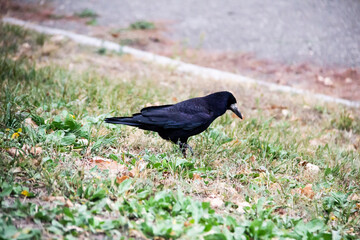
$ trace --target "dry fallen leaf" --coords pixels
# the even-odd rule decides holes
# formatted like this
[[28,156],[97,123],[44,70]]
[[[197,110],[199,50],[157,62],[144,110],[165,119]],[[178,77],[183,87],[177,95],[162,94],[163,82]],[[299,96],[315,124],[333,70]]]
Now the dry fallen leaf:
[[276,209],[275,210],[274,212],[280,215],[282,215],[286,214],[286,209],[281,207]]
[[21,150],[14,147],[10,148],[6,150],[12,157],[19,156],[21,154]]
[[30,153],[34,155],[40,155],[42,152],[42,148],[40,147],[33,147],[30,149]]
[[130,178],[129,177],[125,175],[124,175],[120,177],[118,177],[117,176],[116,181],[119,185],[120,184],[125,180]]
[[127,170],[127,167],[117,162],[110,159],[108,159],[100,157],[95,157],[89,160],[92,161],[99,167],[99,169],[105,170],[108,169],[110,169]]
[[268,108],[271,109],[281,109],[279,110],[287,109],[287,107],[278,105],[272,105]]
[[119,33],[110,33],[112,37],[117,38],[119,37]]
[[22,172],[22,171],[21,167],[15,167],[17,168],[13,168],[9,171],[14,174]]
[[307,197],[311,199],[313,198],[315,194],[312,189],[312,184],[307,184],[304,188],[300,189],[300,193]]
[[91,159],[89,160],[94,162],[97,163],[103,163],[108,162],[109,164],[112,160],[104,158],[97,156],[96,156]]
[[87,169],[91,169],[96,166],[101,170],[108,170],[109,172],[109,177],[117,177],[115,176],[126,174],[124,175],[129,175],[128,172],[128,168],[124,165],[110,159],[103,158],[98,156],[88,160],[88,162],[84,161],[85,165],[86,163],[88,164],[84,167]]
[[294,195],[296,194],[301,195],[301,189],[299,188],[293,188],[295,189],[291,189],[291,194]]
[[51,201],[49,202],[56,201],[57,201],[65,203],[65,197],[61,196],[45,196],[41,199],[45,201]]
[[24,144],[22,148],[22,152],[23,150],[26,154],[30,154],[29,153],[33,155],[40,155],[42,152],[42,148],[40,147],[30,147],[29,145],[25,144]]
[[142,159],[138,160],[140,161],[136,161],[135,166],[129,173],[129,176],[133,177],[135,176],[137,176],[141,173],[139,172],[143,172],[146,168],[148,164],[147,162],[146,162]]
[[135,168],[133,168],[130,172],[129,170],[129,174],[128,172],[129,177],[135,177],[135,176],[137,172],[136,173]]
[[66,199],[65,204],[66,207],[73,207],[74,206],[72,202],[68,199]]
[[135,239],[148,239],[142,232],[134,229],[130,229],[129,232],[129,236]]
[[24,121],[24,125],[30,127],[34,128],[34,129],[38,128],[38,125],[30,118],[26,118]]
[[25,152],[29,151],[30,147],[28,146],[30,145],[24,144],[21,149]]
[[252,169],[254,172],[265,173],[267,172],[267,170],[264,166],[260,166],[260,167],[256,169]]
[[192,223],[188,221],[186,221],[185,223],[184,221],[184,226],[187,227],[192,225]]
[[42,200],[51,202],[56,201],[64,203],[66,207],[72,207],[74,206],[72,202],[68,199],[64,199],[66,198],[62,196],[46,196],[42,198]]
[[353,194],[350,198],[351,202],[352,201],[360,202],[360,196],[356,194]]
[[241,141],[237,139],[235,139],[230,142],[234,145],[240,145],[241,143]]
[[270,185],[269,189],[274,192],[277,192],[278,190],[281,191],[281,185],[278,183],[274,183]]
[[201,180],[202,179],[200,175],[195,173],[193,175],[193,180]]

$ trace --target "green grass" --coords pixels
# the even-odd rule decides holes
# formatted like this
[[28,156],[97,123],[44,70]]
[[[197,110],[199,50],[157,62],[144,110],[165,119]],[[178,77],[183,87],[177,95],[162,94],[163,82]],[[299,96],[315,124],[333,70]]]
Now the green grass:
[[76,16],[83,18],[94,18],[98,17],[98,13],[97,15],[96,12],[90,9],[85,9],[80,12],[75,13]]
[[[305,108],[288,95],[288,106],[295,120],[275,111],[269,111],[260,103],[266,93],[246,89],[259,99],[257,103],[245,102],[240,109],[244,109],[246,119],[240,122],[228,113],[215,121],[207,131],[190,139],[196,155],[184,159],[177,147],[161,139],[157,134],[128,127],[105,124],[102,120],[107,116],[132,114],[148,103],[165,104],[204,94],[200,83],[190,89],[186,77],[176,75],[172,70],[131,62],[127,57],[100,51],[75,49],[74,57],[67,55],[74,65],[84,63],[78,56],[90,54],[89,59],[104,59],[105,74],[94,70],[68,70],[67,63],[43,61],[41,57],[30,58],[20,54],[22,44],[28,42],[36,57],[47,38],[9,25],[0,25],[1,40],[0,49],[0,190],[0,239],[76,238],[141,239],[149,238],[180,239],[356,239],[360,237],[359,204],[360,188],[359,151],[354,147],[357,143],[359,120],[354,109],[343,109],[338,106],[321,106],[317,103]],[[82,165],[97,155],[111,160],[135,173],[112,174],[110,170],[101,170],[98,165],[87,168]],[[321,170],[315,175],[309,175],[303,166],[304,162],[315,164]],[[311,199],[299,191],[311,182],[315,196]],[[118,60],[125,69],[113,73],[106,65]],[[214,196],[225,203],[219,208],[211,207],[209,202]],[[40,155],[30,151],[23,146],[42,148]],[[30,117],[35,124],[35,128],[23,122]],[[119,184],[116,177],[131,176]],[[12,154],[10,149],[18,149],[19,155]],[[57,200],[45,200],[55,195]]]
[[134,30],[148,30],[155,29],[155,24],[151,22],[145,21],[136,21],[138,22],[131,23],[129,27],[129,29]]
[[352,131],[355,133],[359,134],[360,132],[360,120],[358,117],[354,117],[349,113],[345,111],[339,114],[341,115],[331,121],[332,126],[340,130]]
[[93,19],[95,18],[89,20],[85,23],[88,25],[95,26],[98,24],[97,19]]
[[90,9],[85,9],[80,12],[76,12],[74,15],[79,17],[82,18],[87,18],[86,24],[89,25],[94,26],[98,24],[97,20],[98,14],[94,11]]

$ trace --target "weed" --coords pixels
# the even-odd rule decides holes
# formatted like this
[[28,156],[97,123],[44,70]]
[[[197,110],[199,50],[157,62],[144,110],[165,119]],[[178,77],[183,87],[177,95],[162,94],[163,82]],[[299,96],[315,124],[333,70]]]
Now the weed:
[[43,46],[45,42],[47,36],[44,34],[38,34],[36,37],[35,42],[36,40],[37,45]]
[[348,131],[352,130],[357,133],[360,133],[360,119],[355,118],[349,113],[345,111],[343,111],[339,116],[331,120],[331,125],[336,128],[340,130],[344,130]]
[[86,23],[88,25],[94,26],[98,24],[97,20],[93,18],[93,19],[88,20]]
[[107,54],[106,53],[106,48],[102,48],[104,47],[100,48],[97,50],[97,53],[101,55]]
[[136,22],[135,22],[131,24],[130,23],[129,29],[134,30],[148,30],[155,29],[155,24],[151,22],[145,21],[138,21]]
[[90,9],[85,9],[80,12],[74,14],[77,16],[83,18],[94,18],[98,17],[98,14],[94,11]]
[[125,39],[121,39],[120,42],[121,45],[134,45],[138,43],[139,41],[139,39],[133,39],[127,38]]

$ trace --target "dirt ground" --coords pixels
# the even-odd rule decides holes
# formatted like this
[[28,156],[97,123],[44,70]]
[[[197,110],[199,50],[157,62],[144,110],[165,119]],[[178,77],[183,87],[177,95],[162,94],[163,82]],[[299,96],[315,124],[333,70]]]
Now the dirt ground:
[[35,22],[44,25],[67,29],[77,32],[109,40],[140,49],[203,66],[210,67],[240,74],[257,79],[308,90],[316,93],[320,93],[346,99],[360,101],[360,69],[356,67],[324,67],[306,62],[298,64],[285,64],[278,61],[260,58],[251,53],[242,53],[231,51],[216,51],[203,48],[193,48],[170,39],[167,33],[171,31],[172,25],[167,22],[155,22],[156,29],[150,30],[131,30],[127,29],[115,30],[113,26],[110,27],[98,24],[94,26],[89,25],[89,18],[82,18],[72,13],[62,15],[58,15],[52,5],[46,4],[40,6],[36,3],[30,4],[16,3],[8,1],[3,1],[1,7],[2,11],[2,15],[14,17]]

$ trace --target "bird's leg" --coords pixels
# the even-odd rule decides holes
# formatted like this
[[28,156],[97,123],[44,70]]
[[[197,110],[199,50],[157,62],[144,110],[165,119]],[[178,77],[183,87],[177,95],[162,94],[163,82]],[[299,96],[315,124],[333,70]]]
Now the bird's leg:
[[187,143],[183,143],[179,141],[178,144],[183,154],[184,158],[186,158],[186,151],[188,148],[193,156],[194,154],[193,150]]
[[186,146],[190,151],[193,156],[194,154],[193,150],[191,146],[187,144],[185,144]]
[[184,145],[183,147],[182,145],[181,150],[183,154],[183,157],[186,158],[187,156],[186,151],[187,149]]
[[185,143],[183,143],[179,141],[178,144],[180,148],[180,150],[181,150],[184,157],[185,159],[186,157],[187,144]]

